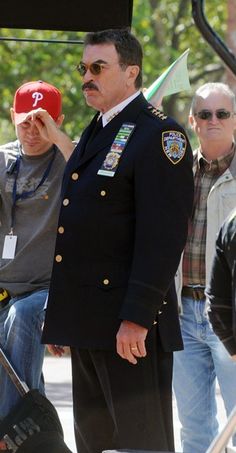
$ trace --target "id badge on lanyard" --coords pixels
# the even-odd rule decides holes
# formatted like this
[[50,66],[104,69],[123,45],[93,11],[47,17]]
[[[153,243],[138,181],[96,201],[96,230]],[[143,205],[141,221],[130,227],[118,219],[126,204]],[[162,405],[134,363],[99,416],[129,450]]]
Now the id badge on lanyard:
[[9,234],[5,236],[3,248],[2,257],[4,259],[13,259],[15,256],[16,247],[17,243],[17,236],[12,234]]
[[56,154],[56,150],[54,148],[52,155],[51,160],[50,160],[46,169],[37,187],[29,191],[25,191],[20,194],[17,194],[17,180],[19,172],[21,157],[22,156],[18,155],[16,161],[15,165],[16,169],[15,174],[15,178],[13,188],[12,198],[13,200],[12,209],[11,222],[11,226],[9,234],[5,236],[4,241],[2,256],[3,259],[14,259],[16,250],[17,240],[17,236],[13,232],[14,221],[15,213],[15,209],[17,200],[27,198],[33,195],[37,190],[44,182],[48,176],[50,172]]

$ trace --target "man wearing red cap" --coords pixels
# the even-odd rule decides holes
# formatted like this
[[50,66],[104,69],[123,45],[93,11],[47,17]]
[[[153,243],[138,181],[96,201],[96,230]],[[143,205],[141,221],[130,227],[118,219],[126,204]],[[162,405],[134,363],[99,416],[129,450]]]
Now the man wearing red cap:
[[[45,82],[38,81],[24,84],[16,91],[11,116],[16,130],[17,140],[0,147],[0,219],[1,223],[0,238],[0,343],[7,356],[23,380],[31,388],[38,388],[43,392],[42,366],[44,354],[44,346],[40,344],[41,330],[44,317],[44,310],[51,272],[59,206],[61,180],[64,171],[65,163],[73,148],[73,144],[59,129],[65,116],[61,113],[61,94],[57,88]],[[20,397],[4,370],[0,365],[1,396],[0,401],[0,418],[5,417]],[[63,154],[58,150],[63,148]]]

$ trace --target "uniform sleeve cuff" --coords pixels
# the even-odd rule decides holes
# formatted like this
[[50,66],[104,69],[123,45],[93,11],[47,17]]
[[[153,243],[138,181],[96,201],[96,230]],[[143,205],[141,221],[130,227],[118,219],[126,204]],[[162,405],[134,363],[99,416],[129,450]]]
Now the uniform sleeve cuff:
[[128,289],[123,306],[122,307],[119,315],[120,319],[121,319],[136,323],[148,329],[151,328],[156,318],[158,310],[162,305],[164,296],[158,289],[145,284],[139,282],[135,283],[132,282],[129,286]]

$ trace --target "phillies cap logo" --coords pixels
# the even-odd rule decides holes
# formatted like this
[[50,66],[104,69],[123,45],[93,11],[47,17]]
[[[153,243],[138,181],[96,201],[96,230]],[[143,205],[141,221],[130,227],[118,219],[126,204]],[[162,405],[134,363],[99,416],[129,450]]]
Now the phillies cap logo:
[[32,97],[34,100],[34,101],[32,105],[33,107],[37,107],[38,102],[40,102],[43,98],[44,97],[42,93],[40,92],[34,92],[33,94],[32,92]]

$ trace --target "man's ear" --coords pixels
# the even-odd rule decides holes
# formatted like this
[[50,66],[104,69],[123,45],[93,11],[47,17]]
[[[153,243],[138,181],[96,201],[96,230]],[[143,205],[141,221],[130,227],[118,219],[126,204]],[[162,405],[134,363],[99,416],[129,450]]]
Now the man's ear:
[[193,129],[194,128],[194,124],[195,120],[193,115],[191,114],[190,114],[188,119],[190,127]]
[[135,81],[140,71],[140,69],[138,65],[131,65],[127,67],[126,70],[128,70],[128,77],[127,82],[128,80],[128,85],[135,84]]
[[10,112],[12,123],[15,124],[14,111],[14,109],[12,108],[10,108]]
[[234,131],[236,131],[236,114],[234,114],[234,119],[233,117],[234,121]]
[[62,124],[64,120],[65,116],[66,115],[62,114],[57,118],[56,123],[59,128]]

